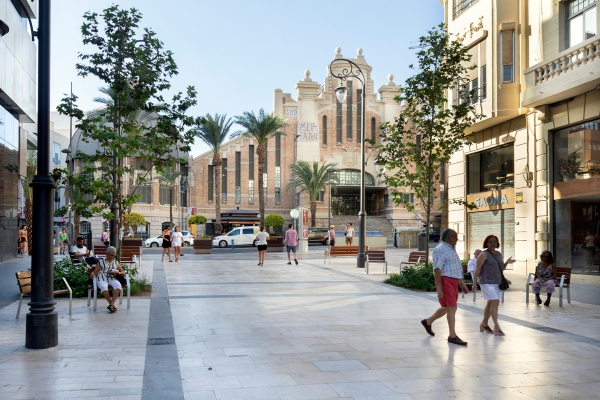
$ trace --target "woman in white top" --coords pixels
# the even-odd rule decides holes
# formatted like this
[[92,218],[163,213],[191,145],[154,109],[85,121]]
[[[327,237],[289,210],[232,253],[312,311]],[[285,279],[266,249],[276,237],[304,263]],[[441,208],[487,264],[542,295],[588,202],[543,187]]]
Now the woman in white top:
[[181,248],[183,240],[183,236],[178,226],[175,226],[173,233],[171,235],[171,242],[174,249],[175,261],[176,262],[178,262],[178,258],[181,253]]
[[264,263],[265,255],[267,248],[267,239],[269,238],[269,234],[267,233],[265,228],[264,226],[260,226],[260,230],[256,237],[256,240],[258,240],[258,255],[259,261],[258,265],[263,267]]

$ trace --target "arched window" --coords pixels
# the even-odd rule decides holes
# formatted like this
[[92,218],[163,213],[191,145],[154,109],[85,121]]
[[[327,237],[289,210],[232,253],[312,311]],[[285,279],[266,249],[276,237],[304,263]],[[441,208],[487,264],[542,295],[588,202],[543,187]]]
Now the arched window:
[[323,146],[327,146],[327,116],[323,116],[322,121],[322,140]]
[[375,117],[372,117],[371,120],[371,138],[374,142],[376,139],[376,121]]
[[[356,186],[360,185],[360,170],[355,170],[346,169],[336,172],[338,181],[337,184],[339,186]],[[373,176],[369,173],[365,173],[365,186],[375,186],[375,181]]]

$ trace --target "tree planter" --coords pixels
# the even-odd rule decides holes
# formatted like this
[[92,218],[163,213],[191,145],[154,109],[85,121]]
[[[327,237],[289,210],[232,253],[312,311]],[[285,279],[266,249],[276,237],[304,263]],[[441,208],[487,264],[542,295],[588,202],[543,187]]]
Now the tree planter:
[[197,238],[194,240],[194,244],[193,246],[194,250],[194,254],[211,254],[212,252],[212,239],[210,238]]
[[284,250],[284,246],[283,237],[273,237],[269,239],[267,239],[267,252],[283,252]]
[[123,238],[122,243],[123,246],[139,246],[139,247],[143,246],[143,242],[141,238]]

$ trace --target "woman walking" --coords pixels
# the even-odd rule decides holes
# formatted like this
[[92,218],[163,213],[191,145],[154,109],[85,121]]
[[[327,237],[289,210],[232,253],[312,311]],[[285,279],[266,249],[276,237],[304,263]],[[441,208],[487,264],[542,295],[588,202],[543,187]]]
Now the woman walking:
[[172,245],[171,240],[170,227],[168,226],[163,230],[162,235],[163,240],[162,245],[163,250],[162,253],[162,257],[161,262],[164,262],[164,258],[165,252],[166,252],[168,256],[169,262],[172,262],[171,257],[171,249]]
[[260,266],[264,266],[265,255],[267,248],[267,239],[269,238],[269,234],[266,232],[266,228],[264,226],[260,226],[259,232],[256,237],[256,240],[258,240],[258,257],[259,261],[258,265]]
[[26,227],[25,225],[21,225],[20,229],[18,232],[18,246],[19,252],[21,255],[25,255],[27,253],[28,249],[27,247],[28,243],[28,237]]
[[69,239],[65,229],[63,228],[59,236],[60,250],[60,254],[66,254],[66,250],[68,246],[69,242]]
[[[500,290],[499,286],[502,281],[502,273],[508,263],[515,263],[511,256],[506,262],[503,262],[502,254],[496,250],[500,245],[498,238],[494,235],[490,235],[485,238],[483,245],[484,251],[478,256],[476,267],[473,278],[473,292],[476,292],[478,277],[482,293],[483,299],[487,301],[484,311],[483,321],[480,325],[480,332],[492,333],[496,336],[505,336],[498,323],[498,310],[500,299]],[[494,330],[491,329],[488,324],[491,315],[494,325]]]
[[546,287],[547,298],[543,305],[549,306],[551,297],[557,283],[556,279],[557,277],[557,269],[554,258],[551,252],[546,250],[541,253],[540,256],[541,261],[536,268],[536,278],[532,285],[532,287],[536,297],[536,301],[539,306],[542,302],[542,299],[540,298],[540,294],[542,287]]
[[174,249],[175,262],[178,262],[179,255],[181,254],[181,248],[183,240],[183,236],[178,226],[174,226],[174,231],[171,235],[171,242]]

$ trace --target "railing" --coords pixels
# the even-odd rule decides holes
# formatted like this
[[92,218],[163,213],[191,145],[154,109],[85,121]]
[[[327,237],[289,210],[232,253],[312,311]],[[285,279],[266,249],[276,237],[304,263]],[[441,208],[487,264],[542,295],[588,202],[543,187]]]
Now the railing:
[[473,5],[479,1],[480,0],[455,0],[455,4],[453,12],[453,19],[455,19],[463,13],[469,8]]
[[563,74],[565,74],[575,70],[582,65],[593,62],[600,57],[600,38],[594,37],[582,43],[576,48],[570,48],[558,54],[552,61],[541,63],[525,71],[526,75],[532,72],[535,72],[535,85],[541,84]]

